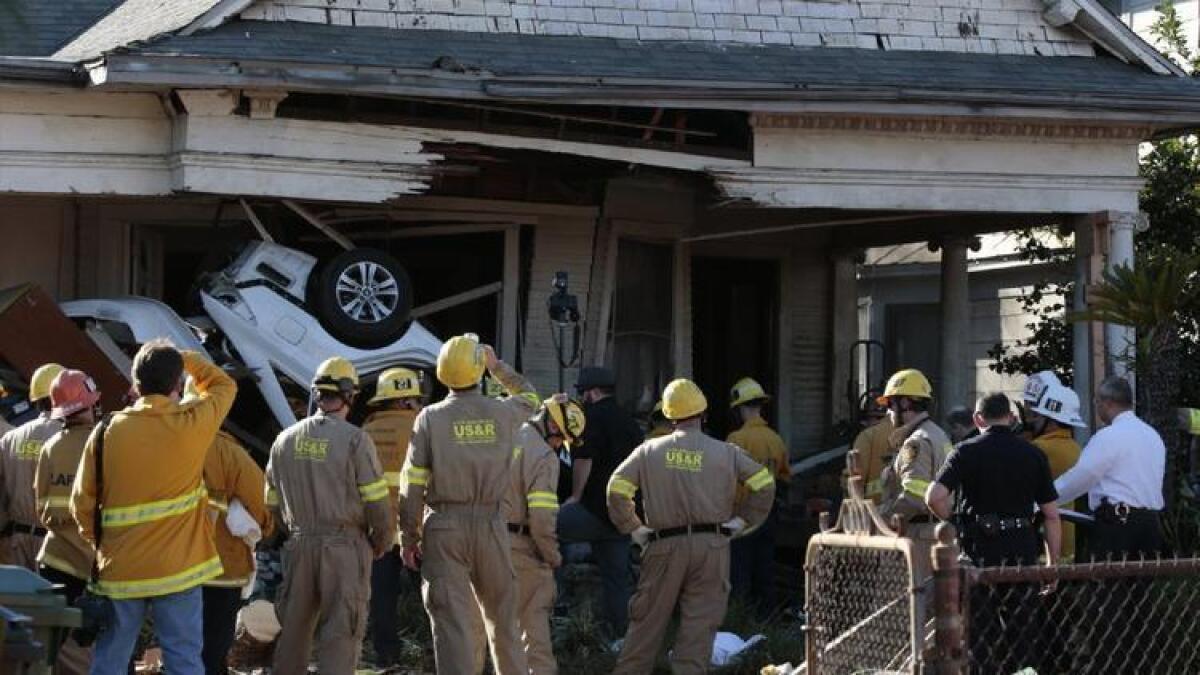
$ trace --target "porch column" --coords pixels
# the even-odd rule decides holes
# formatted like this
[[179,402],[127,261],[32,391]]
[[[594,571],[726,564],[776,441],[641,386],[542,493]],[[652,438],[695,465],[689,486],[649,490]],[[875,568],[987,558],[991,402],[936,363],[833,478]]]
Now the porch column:
[[971,406],[973,402],[966,400],[971,387],[968,374],[967,349],[970,337],[970,311],[968,289],[968,269],[967,248],[973,238],[963,235],[949,235],[941,240],[941,378],[940,391],[934,392],[936,398],[941,401],[939,408],[943,414],[955,406],[964,405]]
[[[1093,395],[1092,326],[1089,322],[1077,321],[1072,324],[1073,376],[1074,389],[1080,400],[1080,417],[1091,425],[1092,421],[1092,407]],[[1092,282],[1091,260],[1093,255],[1095,223],[1091,216],[1077,216],[1072,219],[1074,234],[1075,262],[1075,284],[1072,301],[1072,309],[1078,313],[1087,310],[1087,288]],[[1090,426],[1075,430],[1075,439],[1084,445],[1090,437]]]
[[832,279],[833,286],[832,293],[832,354],[833,362],[830,410],[833,423],[850,419],[853,413],[848,390],[850,379],[857,379],[857,373],[850,373],[850,346],[858,337],[857,250],[835,250],[833,254]]
[[[1138,212],[1108,212],[1108,235],[1109,239],[1107,267],[1111,269],[1123,265],[1133,268],[1134,264],[1134,233],[1140,227],[1145,227],[1146,215]],[[1105,332],[1109,369],[1112,374],[1132,379],[1133,373],[1126,355],[1132,356],[1136,338],[1136,332],[1130,327],[1107,324]]]

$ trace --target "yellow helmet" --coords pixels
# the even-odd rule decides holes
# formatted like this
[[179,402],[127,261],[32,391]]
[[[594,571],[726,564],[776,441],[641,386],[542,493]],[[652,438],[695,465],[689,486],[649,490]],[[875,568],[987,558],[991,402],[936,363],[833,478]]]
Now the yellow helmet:
[[451,389],[465,389],[478,385],[486,368],[477,335],[469,334],[454,337],[444,343],[438,355],[436,373],[438,380]]
[[730,408],[736,408],[737,406],[756,401],[768,401],[770,398],[760,384],[752,378],[744,377],[737,382],[733,387],[730,394]]
[[880,405],[888,406],[891,396],[903,396],[928,399],[932,398],[932,387],[925,375],[916,369],[905,369],[897,372],[891,376],[886,385],[883,395],[876,399]]
[[664,390],[662,398],[664,415],[667,419],[675,421],[691,418],[701,414],[708,408],[707,398],[695,383],[687,379],[676,379],[667,385]]
[[316,372],[312,384],[313,388],[320,391],[336,392],[348,395],[358,392],[359,380],[355,367],[344,357],[332,357],[321,363]]
[[422,394],[420,375],[415,371],[405,368],[391,368],[383,372],[378,378],[374,397],[370,399],[369,404],[374,405],[390,400],[406,398],[419,398]]
[[32,375],[29,388],[28,395],[30,402],[35,402],[49,397],[52,384],[54,380],[66,368],[56,363],[47,363],[36,369]]
[[551,396],[543,402],[550,417],[563,435],[564,443],[568,449],[580,442],[586,425],[586,417],[582,406],[574,400],[561,401]]

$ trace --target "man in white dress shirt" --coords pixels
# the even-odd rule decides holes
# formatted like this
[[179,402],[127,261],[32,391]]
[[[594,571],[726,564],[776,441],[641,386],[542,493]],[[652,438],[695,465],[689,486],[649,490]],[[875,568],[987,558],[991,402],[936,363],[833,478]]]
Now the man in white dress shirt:
[[1086,493],[1097,520],[1090,537],[1089,549],[1093,559],[1152,558],[1163,554],[1164,544],[1159,516],[1164,506],[1163,490],[1166,456],[1165,446],[1157,431],[1134,415],[1132,390],[1127,380],[1112,376],[1102,382],[1096,395],[1096,413],[1107,426],[1096,433],[1085,447],[1077,464],[1057,479],[1055,483],[1061,502],[1068,503]]

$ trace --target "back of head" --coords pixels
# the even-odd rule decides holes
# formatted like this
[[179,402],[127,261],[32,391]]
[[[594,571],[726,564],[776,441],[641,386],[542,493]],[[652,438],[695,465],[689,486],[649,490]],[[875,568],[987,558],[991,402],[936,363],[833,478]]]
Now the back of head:
[[1001,392],[990,392],[980,397],[977,402],[976,411],[987,423],[1007,425],[1011,423],[1012,410],[1009,398]]
[[964,406],[957,406],[948,413],[946,420],[947,424],[951,426],[955,425],[965,427],[969,427],[973,425],[973,419],[971,411]]
[[470,334],[453,337],[444,343],[437,358],[436,375],[439,381],[449,389],[459,391],[477,387],[486,368],[481,347],[477,336]]
[[664,390],[662,398],[664,415],[668,419],[676,423],[700,417],[707,409],[707,400],[700,388],[690,380],[681,378],[670,382]]
[[167,339],[156,339],[143,344],[135,356],[132,365],[132,377],[139,396],[160,395],[166,396],[181,388],[181,380],[184,372],[182,355]]
[[1111,376],[1104,379],[1099,386],[1097,395],[1100,400],[1109,402],[1122,409],[1132,409],[1134,402],[1133,390],[1129,382],[1124,378],[1117,376]]

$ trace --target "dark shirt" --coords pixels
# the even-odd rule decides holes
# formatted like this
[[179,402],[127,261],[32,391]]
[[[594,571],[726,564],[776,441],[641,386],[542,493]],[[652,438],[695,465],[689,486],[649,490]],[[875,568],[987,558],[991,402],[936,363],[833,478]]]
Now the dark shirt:
[[978,437],[962,441],[949,456],[935,479],[951,491],[960,490],[959,510],[969,516],[1030,517],[1033,513],[1035,504],[1057,502],[1057,496],[1047,458],[1038,448],[1004,428],[990,428]]
[[581,504],[592,514],[611,525],[607,507],[606,489],[610,476],[615,470],[643,440],[643,433],[633,416],[620,407],[615,398],[609,397],[600,401],[584,405],[586,424],[583,436],[583,443],[572,451],[573,460],[592,460],[592,467],[581,498]]

